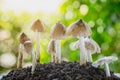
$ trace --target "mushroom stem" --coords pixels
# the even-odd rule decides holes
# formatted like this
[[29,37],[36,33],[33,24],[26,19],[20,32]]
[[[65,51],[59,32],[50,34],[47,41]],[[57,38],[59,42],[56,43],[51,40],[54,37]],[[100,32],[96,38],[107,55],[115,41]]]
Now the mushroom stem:
[[23,65],[23,54],[21,49],[23,48],[22,44],[20,44],[19,51],[18,59],[17,66],[18,69],[22,69]]
[[86,62],[86,53],[85,48],[84,37],[80,36],[82,37],[79,38],[81,46],[80,47],[80,65],[87,63]]
[[32,67],[31,72],[33,75],[36,65],[36,61],[35,58],[36,60],[34,50],[32,50]]
[[20,51],[19,50],[18,61],[17,68],[20,69],[24,66],[22,66],[23,60],[23,53]]
[[55,54],[56,53],[52,54],[52,62],[55,62],[56,61],[55,58],[56,57]]
[[61,47],[60,40],[56,40],[56,53],[57,61],[56,59],[57,63],[61,63]]
[[106,71],[106,76],[109,77],[110,77],[110,72],[108,63],[105,63]]
[[[56,55],[55,55],[55,63],[58,63],[58,55],[57,55],[57,51],[56,51]],[[57,50],[57,49],[56,49]]]
[[87,60],[88,62],[92,62],[92,56],[90,50],[87,50]]
[[36,29],[36,63],[39,64],[40,62],[40,44],[39,46],[40,37],[39,33]]

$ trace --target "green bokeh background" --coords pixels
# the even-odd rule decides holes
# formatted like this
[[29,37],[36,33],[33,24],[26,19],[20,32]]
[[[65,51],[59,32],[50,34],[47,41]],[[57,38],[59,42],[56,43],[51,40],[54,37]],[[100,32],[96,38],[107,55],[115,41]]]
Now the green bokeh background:
[[[112,71],[119,72],[120,74],[120,0],[66,0],[60,7],[60,12],[54,13],[49,15],[45,15],[41,13],[39,13],[31,14],[27,12],[23,12],[22,14],[18,15],[11,11],[7,12],[8,13],[2,12],[0,9],[0,32],[4,31],[3,30],[7,31],[10,35],[9,37],[3,40],[4,39],[0,39],[0,56],[3,54],[8,52],[14,54],[17,58],[18,52],[18,37],[21,32],[25,32],[29,37],[31,37],[34,43],[34,47],[36,45],[34,37],[34,32],[32,32],[30,28],[32,23],[37,19],[40,19],[45,23],[46,27],[46,32],[40,36],[41,38],[40,44],[41,48],[41,64],[46,63],[51,61],[51,55],[47,53],[47,47],[50,40],[49,35],[51,27],[57,22],[59,21],[65,25],[67,27],[72,23],[77,20],[82,19],[86,21],[91,28],[92,29],[92,33],[91,37],[100,45],[102,52],[101,50],[101,54],[95,54],[93,55],[93,59],[94,61],[101,57],[106,56],[115,55],[113,56],[118,56],[119,60],[110,64],[110,68]],[[62,50],[62,57],[63,59],[67,59],[69,61],[79,61],[79,49],[75,50],[73,50],[70,48],[73,42],[77,41],[77,38],[69,37],[64,40],[63,39],[61,44]],[[84,4],[88,6],[88,13],[85,15],[81,14],[80,11],[80,6]],[[16,68],[17,62],[13,67],[9,68],[5,68],[0,65],[0,74],[9,70]],[[28,58],[24,60],[25,63],[30,62],[31,62],[31,56],[28,57]]]

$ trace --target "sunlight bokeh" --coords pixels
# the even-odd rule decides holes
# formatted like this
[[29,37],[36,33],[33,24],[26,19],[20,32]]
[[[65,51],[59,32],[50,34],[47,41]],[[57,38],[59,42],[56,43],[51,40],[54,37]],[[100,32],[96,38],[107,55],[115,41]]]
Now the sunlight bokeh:
[[16,62],[16,58],[14,54],[10,53],[5,53],[1,55],[0,58],[0,64],[1,66],[6,68],[10,68],[14,66]]
[[63,3],[63,0],[2,0],[1,6],[1,10],[4,12],[9,11],[14,11],[14,12],[19,14],[23,12],[35,13],[40,12],[44,14],[48,14],[55,13],[59,11],[59,6],[60,8],[61,3]]
[[80,12],[82,15],[86,15],[87,14],[89,9],[87,5],[83,4],[80,6]]
[[4,40],[9,38],[11,36],[9,31],[5,30],[1,30],[3,31],[0,31],[0,40]]

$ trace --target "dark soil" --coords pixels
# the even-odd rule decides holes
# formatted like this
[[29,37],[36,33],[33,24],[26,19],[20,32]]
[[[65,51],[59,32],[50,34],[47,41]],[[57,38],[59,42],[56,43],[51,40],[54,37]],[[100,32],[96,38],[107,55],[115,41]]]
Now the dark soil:
[[31,67],[23,68],[22,70],[18,70],[16,69],[9,72],[8,75],[4,76],[3,76],[2,80],[120,80],[120,78],[116,77],[113,73],[112,71],[111,73],[111,77],[107,78],[105,72],[105,70],[100,68],[96,68],[90,65],[92,64],[88,63],[85,65],[79,66],[81,65],[77,62],[62,62],[61,64],[49,63],[37,65],[36,69],[35,70],[34,74],[31,74]]

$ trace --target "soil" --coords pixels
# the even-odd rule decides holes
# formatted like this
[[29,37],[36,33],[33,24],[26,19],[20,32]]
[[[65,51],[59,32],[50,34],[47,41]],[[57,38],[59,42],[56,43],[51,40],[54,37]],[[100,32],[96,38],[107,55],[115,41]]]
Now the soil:
[[21,70],[15,69],[9,72],[8,75],[4,76],[3,76],[2,80],[120,80],[120,78],[116,77],[112,71],[111,73],[111,77],[107,78],[109,77],[106,77],[105,70],[100,68],[96,68],[91,65],[91,63],[87,63],[86,65],[79,66],[81,65],[77,62],[63,62],[60,64],[58,64],[50,62],[51,63],[41,64],[37,65],[34,73],[35,74],[31,74],[31,67],[24,68]]

